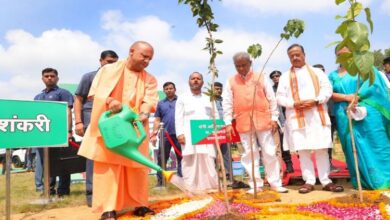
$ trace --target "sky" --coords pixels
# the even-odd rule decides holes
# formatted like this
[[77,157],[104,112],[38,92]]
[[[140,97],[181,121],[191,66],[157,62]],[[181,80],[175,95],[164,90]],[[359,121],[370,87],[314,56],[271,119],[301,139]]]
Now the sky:
[[[99,58],[101,51],[109,49],[116,51],[121,59],[126,59],[130,45],[135,41],[140,40],[148,41],[154,46],[155,54],[147,70],[158,78],[160,90],[164,82],[173,81],[177,86],[178,94],[188,91],[188,75],[196,70],[204,74],[205,81],[209,81],[208,65],[209,55],[204,51],[206,31],[198,28],[188,5],[179,4],[176,0],[49,0],[0,0],[0,98],[30,100],[44,88],[41,78],[41,70],[50,66],[58,70],[61,83],[78,83],[83,74],[97,69],[99,65]],[[218,81],[225,83],[227,79],[235,73],[232,57],[237,52],[246,51],[249,45],[259,43],[263,48],[263,55],[254,62],[254,70],[259,71],[278,40],[283,27],[289,19],[298,18],[305,21],[305,30],[301,37],[282,42],[272,57],[265,70],[267,75],[274,70],[286,71],[291,66],[285,49],[294,42],[305,46],[306,62],[313,65],[319,63],[323,64],[328,72],[336,68],[334,53],[334,48],[325,46],[341,38],[334,33],[341,21],[334,19],[336,15],[346,14],[346,6],[336,6],[334,0],[296,0],[292,1],[282,0],[215,0],[211,3],[215,16],[215,22],[220,26],[215,36],[225,42],[217,46],[224,54],[218,57],[216,62],[219,73]],[[371,49],[381,49],[390,48],[389,29],[385,24],[390,22],[390,0],[362,0],[363,4],[371,8],[375,31],[370,35]],[[365,22],[365,17],[362,13],[358,20]]]

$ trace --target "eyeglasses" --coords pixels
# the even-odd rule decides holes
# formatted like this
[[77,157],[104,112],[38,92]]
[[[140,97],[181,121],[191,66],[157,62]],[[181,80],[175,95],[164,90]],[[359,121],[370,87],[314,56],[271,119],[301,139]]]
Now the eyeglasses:
[[246,63],[242,64],[235,64],[235,66],[237,69],[240,68],[244,68],[248,66],[249,65],[251,64],[249,63]]
[[274,75],[270,78],[272,79],[275,78],[279,78],[281,76],[279,75]]

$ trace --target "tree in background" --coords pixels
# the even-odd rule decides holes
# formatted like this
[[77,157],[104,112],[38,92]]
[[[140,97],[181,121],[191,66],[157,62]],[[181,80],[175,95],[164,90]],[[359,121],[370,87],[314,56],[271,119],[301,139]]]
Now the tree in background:
[[374,66],[378,68],[378,69],[383,71],[383,60],[388,57],[390,57],[390,48],[386,49],[385,48],[382,54],[382,49],[375,50],[373,51],[374,55]]

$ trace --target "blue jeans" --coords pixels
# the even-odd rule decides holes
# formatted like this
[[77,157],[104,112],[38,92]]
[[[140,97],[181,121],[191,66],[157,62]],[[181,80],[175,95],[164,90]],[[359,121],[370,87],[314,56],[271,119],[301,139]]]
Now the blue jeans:
[[35,173],[35,181],[36,191],[43,191],[44,187],[43,178],[43,149],[41,148],[34,148],[33,151],[35,151],[36,162]]
[[228,148],[229,147],[227,143],[221,144],[221,147],[220,147],[223,158],[223,160],[225,171],[227,178],[229,175],[229,174],[231,163],[229,163],[229,155],[230,157],[229,153]]
[[[59,181],[57,189],[57,191],[55,190],[56,182],[56,177],[50,177],[49,181],[50,185],[50,194],[67,195],[70,193],[70,183],[71,177],[70,179],[70,174],[66,174],[68,175],[63,175],[59,176]],[[36,151],[36,160],[35,179],[36,191],[41,191],[44,189],[43,176],[43,170],[44,172],[43,165],[43,161],[44,153],[43,148],[37,148]]]
[[26,149],[25,158],[25,163],[24,168],[29,169],[29,170],[33,169],[33,165],[34,167],[33,163],[34,159],[33,158],[34,154],[33,156],[32,148],[28,148]]
[[93,185],[93,160],[87,159],[86,160],[86,197],[88,205],[92,205],[92,201]]

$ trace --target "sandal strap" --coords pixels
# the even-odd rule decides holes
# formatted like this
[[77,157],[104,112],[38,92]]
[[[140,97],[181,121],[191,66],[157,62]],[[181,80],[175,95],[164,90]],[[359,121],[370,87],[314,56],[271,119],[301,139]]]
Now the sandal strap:
[[134,214],[137,216],[145,216],[146,214],[150,214],[152,215],[156,213],[151,209],[147,207],[143,206],[142,207],[138,207],[134,210]]
[[335,183],[330,183],[326,185],[323,189],[328,191],[335,192],[340,192],[344,190],[344,188],[342,186],[334,184]]
[[313,190],[314,190],[314,186],[309,184],[305,184],[303,185],[299,188],[299,192],[309,192]]
[[105,212],[102,214],[100,219],[103,220],[112,218],[116,219],[116,212],[114,211],[107,211],[109,212]]

